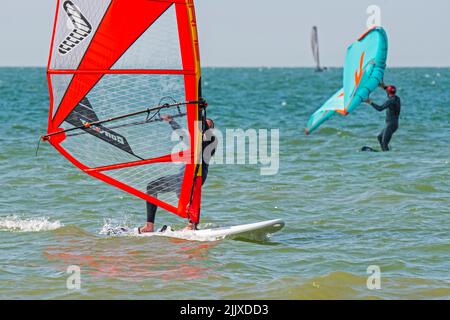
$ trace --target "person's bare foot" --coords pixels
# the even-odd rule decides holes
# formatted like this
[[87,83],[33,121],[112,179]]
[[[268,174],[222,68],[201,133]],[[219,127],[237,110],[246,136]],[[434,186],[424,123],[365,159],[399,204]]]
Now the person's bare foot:
[[189,222],[187,227],[184,228],[183,231],[193,231],[198,230],[197,228],[197,224],[190,222]]
[[150,222],[147,222],[144,227],[139,228],[139,233],[150,233],[154,232],[154,224]]

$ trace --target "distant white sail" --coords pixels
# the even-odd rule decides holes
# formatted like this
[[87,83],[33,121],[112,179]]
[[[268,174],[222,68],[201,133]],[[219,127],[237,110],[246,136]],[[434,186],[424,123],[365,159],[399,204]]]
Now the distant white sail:
[[323,71],[323,68],[321,68],[320,61],[319,41],[318,34],[318,30],[317,26],[313,26],[312,30],[311,39],[312,50],[313,56],[316,66],[316,70],[319,71]]

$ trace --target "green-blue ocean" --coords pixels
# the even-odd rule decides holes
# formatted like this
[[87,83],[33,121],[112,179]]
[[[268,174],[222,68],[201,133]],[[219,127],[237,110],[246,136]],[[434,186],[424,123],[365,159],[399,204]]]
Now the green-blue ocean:
[[[143,201],[92,178],[79,171],[48,144],[42,144],[36,157],[37,142],[46,129],[49,101],[45,68],[0,68],[0,195],[0,299],[450,299],[450,69],[403,68],[386,70],[385,82],[396,84],[403,104],[400,126],[391,143],[392,151],[388,153],[359,152],[362,146],[378,147],[377,136],[384,125],[384,115],[365,105],[347,117],[335,116],[311,136],[305,136],[303,129],[309,116],[340,87],[342,70],[334,68],[320,74],[308,69],[269,69],[207,68],[203,70],[204,94],[209,103],[208,115],[214,118],[219,131],[227,128],[280,129],[280,165],[278,175],[262,176],[259,165],[211,165],[203,194],[202,226],[227,226],[280,218],[286,222],[285,229],[263,242],[227,240],[215,242],[191,242],[164,238],[108,237],[100,233],[105,225],[139,226],[145,222],[145,205]],[[67,288],[68,266],[81,267],[81,288],[73,290]],[[156,224],[182,227],[185,222],[170,213],[159,211]],[[372,265],[380,269],[380,287],[367,286]],[[371,97],[381,104],[386,97],[381,90]]]

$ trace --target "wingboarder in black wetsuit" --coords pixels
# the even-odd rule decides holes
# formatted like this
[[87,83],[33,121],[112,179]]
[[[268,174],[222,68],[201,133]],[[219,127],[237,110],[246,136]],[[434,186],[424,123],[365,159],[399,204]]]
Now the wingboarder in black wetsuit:
[[401,100],[396,94],[397,91],[395,86],[391,85],[387,86],[387,87],[382,84],[381,85],[386,91],[388,96],[388,100],[381,106],[375,103],[371,99],[366,100],[366,103],[370,104],[373,108],[380,112],[386,109],[386,126],[383,130],[378,136],[378,140],[380,144],[382,151],[389,151],[389,144],[392,137],[394,133],[398,130],[399,124],[399,118],[401,110]]
[[[206,118],[203,136],[202,148],[203,152],[208,148],[208,151],[211,150],[209,155],[202,154],[202,184],[204,184],[207,178],[209,166],[209,162],[212,156],[214,156],[218,141],[211,130],[214,129],[214,123],[212,119]],[[179,195],[184,174],[184,170],[176,174],[162,177],[148,184],[147,189],[148,194],[156,198],[158,193],[174,191]],[[139,228],[139,233],[149,233],[154,232],[154,225],[157,208],[153,203],[147,202],[147,222],[144,227]],[[168,122],[174,131],[181,129],[180,125],[169,114],[161,117],[163,120]],[[197,228],[197,224],[190,220],[186,229],[190,230],[194,230]],[[184,138],[180,136],[180,140]]]

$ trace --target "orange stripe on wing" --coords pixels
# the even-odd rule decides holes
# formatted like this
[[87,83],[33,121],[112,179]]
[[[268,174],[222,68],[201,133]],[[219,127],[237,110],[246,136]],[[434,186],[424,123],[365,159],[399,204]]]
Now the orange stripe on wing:
[[363,66],[365,54],[365,52],[363,52],[360,58],[360,60],[359,71],[358,69],[355,73],[355,87],[359,87],[358,86],[361,80],[363,73]]

